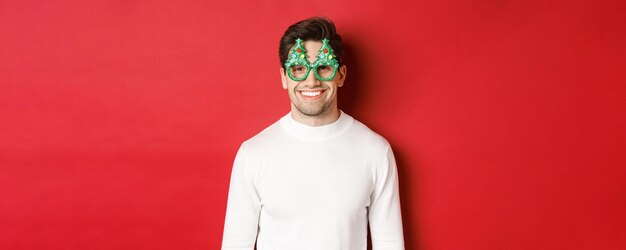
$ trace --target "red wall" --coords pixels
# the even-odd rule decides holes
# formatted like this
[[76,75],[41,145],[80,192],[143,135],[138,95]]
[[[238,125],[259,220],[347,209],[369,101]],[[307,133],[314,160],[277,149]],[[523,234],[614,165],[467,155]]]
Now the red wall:
[[624,1],[381,1],[274,1],[266,4],[240,0],[216,1],[1,1],[0,15],[0,249],[219,249],[231,164],[239,144],[288,112],[289,101],[280,84],[277,51],[279,37],[290,23],[316,14],[333,18],[348,47],[348,82],[340,91],[340,107],[389,139],[398,157],[407,249],[521,250],[526,249],[626,249],[626,154],[626,22]]

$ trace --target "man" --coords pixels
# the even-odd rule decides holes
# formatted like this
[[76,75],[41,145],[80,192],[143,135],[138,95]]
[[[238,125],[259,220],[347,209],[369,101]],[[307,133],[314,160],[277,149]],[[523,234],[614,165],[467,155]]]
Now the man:
[[279,50],[281,65],[280,71],[283,88],[287,90],[291,103],[291,112],[252,138],[242,144],[236,156],[232,172],[222,245],[222,249],[254,249],[255,242],[258,250],[365,250],[367,246],[367,227],[369,221],[373,250],[404,250],[396,167],[394,157],[389,144],[385,139],[337,108],[337,91],[345,81],[347,69],[342,63],[343,46],[332,22],[326,18],[314,17],[299,22],[289,27],[281,39]]

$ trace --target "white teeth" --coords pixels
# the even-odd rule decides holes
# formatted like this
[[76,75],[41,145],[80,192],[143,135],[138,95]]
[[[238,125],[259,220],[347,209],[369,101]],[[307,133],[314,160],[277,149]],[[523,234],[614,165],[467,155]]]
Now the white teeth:
[[302,91],[301,93],[302,95],[311,97],[313,96],[317,96],[321,94],[321,91],[311,92],[313,91]]

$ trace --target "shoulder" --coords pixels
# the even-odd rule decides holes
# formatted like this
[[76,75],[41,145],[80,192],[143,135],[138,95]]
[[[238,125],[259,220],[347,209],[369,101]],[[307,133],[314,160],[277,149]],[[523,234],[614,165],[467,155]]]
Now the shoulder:
[[359,144],[367,145],[373,149],[378,150],[386,151],[390,147],[390,143],[382,136],[368,127],[366,125],[355,119],[354,120],[353,124],[347,134],[351,140]]
[[272,124],[264,129],[260,132],[242,143],[240,149],[239,148],[240,153],[246,153],[244,154],[254,155],[270,149],[279,145],[286,139],[284,130],[280,126],[279,121],[277,121]]

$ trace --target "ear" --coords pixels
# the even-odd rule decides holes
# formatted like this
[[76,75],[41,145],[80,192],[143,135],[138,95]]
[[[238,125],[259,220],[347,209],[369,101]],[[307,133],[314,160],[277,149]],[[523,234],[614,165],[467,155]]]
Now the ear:
[[346,66],[345,65],[341,65],[339,69],[336,77],[338,77],[337,82],[337,87],[342,87],[346,78],[347,70]]
[[280,72],[282,84],[283,89],[287,89],[287,82],[285,70],[281,67],[280,70]]

